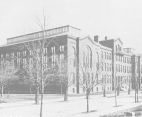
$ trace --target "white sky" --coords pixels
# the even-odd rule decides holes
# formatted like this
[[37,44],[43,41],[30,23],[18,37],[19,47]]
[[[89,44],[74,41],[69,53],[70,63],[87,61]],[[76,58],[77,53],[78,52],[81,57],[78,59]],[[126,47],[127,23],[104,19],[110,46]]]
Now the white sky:
[[48,28],[52,28],[65,25],[70,25],[80,29],[88,34],[93,38],[94,35],[99,35],[101,41],[106,36],[109,38],[116,38],[120,37],[120,38],[124,44],[124,47],[130,47],[135,48],[137,52],[142,53],[142,0],[0,0],[0,45],[6,44],[6,39],[12,37],[22,35],[26,33],[31,33],[31,27],[35,31],[39,30],[36,23],[36,17],[42,18],[43,9],[44,9],[46,16],[50,16],[48,23]]

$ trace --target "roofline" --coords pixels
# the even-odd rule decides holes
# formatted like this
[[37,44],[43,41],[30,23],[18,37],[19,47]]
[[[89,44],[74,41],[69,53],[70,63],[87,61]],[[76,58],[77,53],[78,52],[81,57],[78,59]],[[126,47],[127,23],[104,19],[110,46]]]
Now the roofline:
[[114,40],[115,41],[120,40],[120,41],[122,44],[123,46],[123,43],[121,39],[119,38]]
[[[43,31],[37,31],[35,32],[26,34],[18,36],[10,37],[12,38],[7,38],[7,40],[13,39],[16,38],[30,35],[42,32]],[[51,30],[60,28],[65,27],[70,27],[74,28],[78,30],[82,30],[81,29],[68,25],[64,25],[66,26],[62,26],[58,27],[45,30],[46,31],[50,31]]]
[[[22,44],[23,43],[35,41],[41,40],[43,39],[35,39],[33,40],[27,40],[20,42],[11,43],[5,44],[0,46],[0,48],[3,47],[10,46],[18,44]],[[65,34],[61,35],[58,35],[54,36],[56,35],[48,37],[48,40],[50,38],[63,36],[67,35],[69,34]]]
[[92,43],[101,48],[102,49],[103,49],[107,50],[112,51],[112,49],[108,47],[101,45],[98,41],[98,43],[93,41],[93,39],[92,39],[89,35],[85,36],[79,39],[82,40],[88,37],[89,38],[91,39]]

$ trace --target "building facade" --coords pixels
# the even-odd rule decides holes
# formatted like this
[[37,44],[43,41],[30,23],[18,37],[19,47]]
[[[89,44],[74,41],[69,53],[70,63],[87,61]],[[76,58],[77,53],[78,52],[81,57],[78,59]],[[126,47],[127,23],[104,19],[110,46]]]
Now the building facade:
[[[141,88],[142,78],[142,55],[137,55],[131,51],[131,48],[123,48],[123,42],[119,39],[107,39],[107,36],[104,41],[99,41],[99,37],[95,35],[92,39],[90,36],[81,36],[81,30],[77,28],[68,25],[66,26],[60,27],[47,30],[44,33],[44,38],[48,40],[47,44],[48,46],[44,48],[45,53],[44,56],[45,64],[48,57],[51,56],[50,60],[48,61],[53,67],[56,64],[55,55],[58,55],[60,59],[63,59],[67,61],[67,79],[72,83],[68,88],[68,93],[73,94],[85,93],[85,88],[81,87],[81,78],[82,80],[82,85],[86,86],[85,85],[85,80],[83,80],[83,70],[85,70],[85,65],[87,62],[87,78],[94,79],[96,79],[96,85],[92,86],[91,92],[101,92],[105,89],[106,91],[110,91],[114,90],[114,81],[116,81],[119,86],[126,90],[131,87],[131,88],[135,88],[137,80],[138,88]],[[21,44],[28,42],[32,42],[42,40],[42,31],[29,34],[11,38],[7,39],[7,44],[0,47],[0,54],[1,60],[4,58],[9,58],[16,67],[23,68],[27,61],[27,59],[31,53],[27,48],[21,48]],[[96,78],[96,72],[99,68],[99,74],[98,72]],[[48,44],[52,39],[55,41]],[[15,57],[16,55],[16,59],[11,59]],[[52,94],[52,89],[51,92]]]

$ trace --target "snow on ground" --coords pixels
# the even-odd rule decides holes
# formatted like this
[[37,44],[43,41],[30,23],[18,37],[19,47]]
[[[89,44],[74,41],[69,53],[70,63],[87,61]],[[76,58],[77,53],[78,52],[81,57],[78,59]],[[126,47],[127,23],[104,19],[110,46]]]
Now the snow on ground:
[[[90,96],[89,103],[89,110],[91,111],[90,113],[86,113],[86,101],[85,96],[73,97],[69,97],[69,100],[66,102],[63,101],[63,98],[59,98],[55,99],[47,100],[44,101],[43,110],[43,117],[88,117],[92,116],[96,117],[100,115],[107,114],[112,112],[121,110],[127,108],[129,108],[133,106],[140,105],[140,103],[134,103],[134,93],[132,93],[131,96],[126,94],[120,94],[119,98],[118,96],[117,98],[119,107],[114,107],[115,105],[115,101],[114,94],[107,94],[107,97],[103,97],[102,95],[94,95]],[[39,117],[40,107],[40,105],[35,105],[34,102],[30,101],[28,102],[9,103],[6,103],[0,104],[0,117]],[[142,95],[138,95],[141,97]]]

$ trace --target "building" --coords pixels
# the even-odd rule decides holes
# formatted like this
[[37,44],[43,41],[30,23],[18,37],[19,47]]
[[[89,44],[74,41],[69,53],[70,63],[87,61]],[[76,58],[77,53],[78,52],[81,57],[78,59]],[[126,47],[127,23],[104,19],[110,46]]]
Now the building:
[[[142,66],[141,65],[141,55],[137,55],[135,52],[135,49],[131,48],[123,48],[123,43],[120,38],[116,39],[107,39],[107,37],[106,36],[105,40],[100,41],[100,45],[101,44],[104,46],[111,48],[113,53],[112,54],[113,56],[112,63],[114,67],[113,66],[112,74],[113,78],[112,87],[114,87],[114,79],[116,78],[118,85],[119,83],[121,88],[122,87],[127,90],[130,88],[135,89],[135,86],[140,85],[137,87],[141,88],[141,74],[140,70]],[[139,84],[136,84],[137,83]]]
[[[123,44],[121,39],[107,39],[107,36],[104,41],[99,41],[99,37],[95,35],[92,39],[90,36],[81,36],[81,30],[77,28],[67,25],[68,26],[59,27],[47,30],[44,32],[44,36],[49,42],[55,38],[56,42],[48,44],[48,46],[44,48],[45,53],[44,57],[45,61],[48,56],[52,56],[49,61],[51,66],[55,66],[55,54],[57,54],[60,59],[65,59],[67,62],[67,76],[69,82],[71,80],[72,84],[68,88],[68,92],[77,94],[81,93],[85,93],[85,89],[80,86],[80,79],[83,79],[82,70],[85,69],[84,65],[87,61],[87,77],[93,80],[96,76],[96,72],[99,65],[100,72],[97,77],[97,82],[101,82],[94,87],[92,87],[91,92],[101,92],[105,89],[106,91],[110,91],[114,90],[114,79],[116,78],[118,84],[122,87],[127,90],[130,86],[132,80],[132,88],[134,88],[134,79],[136,79],[133,72],[137,73],[139,84],[139,88],[141,88],[142,76],[142,60],[140,55],[136,55],[132,52],[130,48],[123,48]],[[23,68],[28,58],[31,54],[29,50],[25,48],[21,48],[21,44],[28,42],[32,42],[42,40],[43,32],[41,31],[29,34],[11,38],[7,39],[7,44],[0,47],[0,55],[1,59],[4,58],[10,58],[12,62],[16,67]],[[54,93],[60,92],[59,86]],[[15,55],[17,58],[13,60],[13,58]],[[52,92],[54,88],[52,87],[50,92]],[[136,65],[137,67],[138,70],[136,70]],[[83,84],[85,85],[84,79]]]

